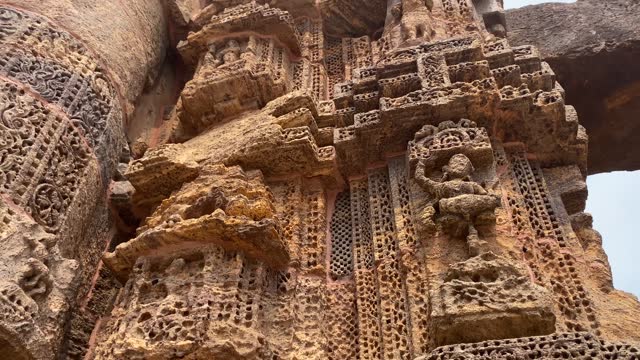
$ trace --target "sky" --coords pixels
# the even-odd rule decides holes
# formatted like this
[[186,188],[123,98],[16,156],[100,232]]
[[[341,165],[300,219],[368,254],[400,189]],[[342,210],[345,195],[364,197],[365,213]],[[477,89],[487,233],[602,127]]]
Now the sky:
[[640,199],[640,171],[632,172],[618,172],[606,173],[589,176],[587,180],[589,195],[587,202],[587,211],[593,215],[594,222],[593,227],[600,232],[603,238],[603,246],[608,256],[613,274],[614,284],[616,288],[630,292],[640,297],[640,267],[636,262],[640,252],[640,242],[636,241],[635,235],[638,218]]
[[[640,267],[636,262],[640,254],[640,241],[636,241],[635,235],[638,218],[640,201],[640,171],[633,172],[616,172],[593,175],[587,178],[589,193],[586,211],[593,215],[595,229],[600,232],[603,238],[603,246],[608,256],[613,274],[614,287],[632,293],[640,298]],[[550,1],[528,0],[505,0],[504,4],[506,9],[547,2],[574,2],[574,0],[554,0]]]

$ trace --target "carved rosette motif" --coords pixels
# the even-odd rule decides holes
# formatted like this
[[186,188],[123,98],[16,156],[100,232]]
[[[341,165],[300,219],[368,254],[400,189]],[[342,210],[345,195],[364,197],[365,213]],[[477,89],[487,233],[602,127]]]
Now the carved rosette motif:
[[0,6],[0,217],[3,221],[0,231],[1,255],[0,311],[3,315],[0,324],[1,341],[24,351],[25,358],[44,359],[52,358],[60,348],[69,312],[75,301],[78,283],[81,271],[92,271],[79,268],[79,262],[68,258],[81,251],[76,248],[81,241],[96,201],[105,188],[121,148],[123,112],[115,89],[97,60],[81,41],[45,18],[26,11],[6,6]]
[[[124,284],[109,317],[100,322],[87,359],[342,359],[589,358],[637,357],[637,347],[622,344],[640,340],[606,323],[608,294],[594,287],[582,259],[585,252],[569,222],[572,216],[581,215],[587,139],[553,72],[533,46],[511,47],[504,38],[504,19],[499,0],[388,1],[250,1],[218,0],[193,16],[189,35],[176,46],[185,65],[193,71],[171,115],[171,142],[150,149],[121,173],[120,191],[111,198],[142,220],[138,229],[102,257],[110,275]],[[0,7],[0,85],[5,89],[0,95],[0,191],[13,207],[0,215],[7,225],[21,210],[51,236],[64,234],[87,178],[113,160],[121,113],[115,91],[104,72],[74,37],[25,12]],[[35,252],[26,259],[22,277],[0,287],[0,297],[13,324],[27,323],[52,288],[53,274]],[[186,15],[179,1],[170,1],[173,14]],[[86,356],[80,345],[73,356]]]
[[105,176],[113,165],[114,154],[120,150],[119,143],[122,115],[114,88],[103,71],[81,42],[66,32],[58,29],[43,18],[12,8],[0,7],[0,72],[2,95],[0,131],[4,146],[0,150],[2,165],[0,177],[2,191],[16,204],[23,207],[39,223],[52,233],[58,232],[64,222],[65,216],[85,175],[86,168],[91,157],[97,157]]

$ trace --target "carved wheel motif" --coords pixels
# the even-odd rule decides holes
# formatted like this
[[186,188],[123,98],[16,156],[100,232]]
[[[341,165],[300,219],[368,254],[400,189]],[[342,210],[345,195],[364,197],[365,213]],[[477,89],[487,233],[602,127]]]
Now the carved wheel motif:
[[54,233],[59,231],[84,175],[91,151],[95,151],[99,161],[108,163],[109,146],[113,146],[108,127],[119,123],[121,116],[113,87],[82,43],[69,34],[54,27],[45,19],[23,11],[0,6],[0,76],[11,79],[0,84],[0,191],[7,194],[19,206],[23,207],[49,232]]
[[54,185],[48,184],[41,184],[36,188],[32,197],[31,204],[32,215],[36,221],[45,227],[48,231],[55,232],[59,226],[59,219],[63,209],[63,200],[61,195]]

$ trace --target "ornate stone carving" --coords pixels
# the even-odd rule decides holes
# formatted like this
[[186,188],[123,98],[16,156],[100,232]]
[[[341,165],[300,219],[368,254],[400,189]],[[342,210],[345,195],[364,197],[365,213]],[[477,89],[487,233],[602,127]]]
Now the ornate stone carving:
[[268,37],[272,36],[276,38],[295,54],[300,54],[300,49],[302,37],[288,12],[279,8],[270,7],[269,4],[261,4],[254,1],[232,6],[225,7],[223,11],[212,16],[202,23],[202,28],[196,33],[189,34],[186,42],[178,43],[178,48],[187,63],[193,65],[197,62],[200,57],[201,52],[206,50],[209,44],[209,39],[229,35],[235,33],[250,32]]
[[634,345],[607,343],[588,333],[561,333],[559,334],[536,337],[529,337],[499,341],[489,341],[478,343],[441,347],[437,349],[430,355],[420,359],[428,360],[461,359],[474,359],[479,357],[504,358],[532,357],[556,359],[567,358],[604,358],[611,357],[634,358],[639,350]]
[[[599,239],[584,211],[587,138],[554,73],[534,46],[509,46],[501,0],[318,0],[172,0],[166,3],[169,41],[181,59],[168,57],[162,75],[148,74],[146,84],[116,84],[82,41],[45,19],[22,10],[0,7],[0,126],[0,338],[0,356],[20,359],[295,359],[636,358],[637,333],[640,304],[613,289]],[[143,133],[130,147],[122,146],[124,135],[119,90],[122,86],[129,101],[135,100],[128,87],[144,87],[153,95],[140,98],[127,136]],[[143,15],[152,2],[132,0],[132,13]],[[137,38],[131,41],[131,51],[138,51]],[[101,198],[108,188],[108,205]]]
[[[261,108],[269,101],[292,90],[295,65],[286,49],[282,47],[274,39],[251,36],[249,38],[231,39],[224,41],[212,40],[207,49],[199,55],[201,61],[194,78],[185,86],[177,112],[184,134],[192,136],[202,131],[211,125],[244,111]],[[216,105],[212,107],[204,103],[204,99],[211,99]]]
[[57,114],[50,108],[38,101],[34,94],[8,81],[4,81],[0,84],[5,92],[0,96],[1,118],[0,127],[4,145],[0,151],[2,166],[0,170],[0,185],[2,190],[14,203],[25,207],[37,222],[53,233],[57,233],[64,223],[66,212],[72,204],[82,177],[84,176],[89,163],[90,149],[82,139],[81,134],[70,119],[63,115]]
[[262,181],[262,174],[258,172],[245,173],[238,167],[227,168],[222,165],[215,165],[202,168],[198,177],[162,203],[138,230],[138,237],[117,247],[114,252],[106,255],[105,260],[120,278],[126,278],[138,257],[168,248],[190,248],[201,244],[214,243],[230,251],[241,251],[251,258],[258,259],[276,267],[282,268],[288,263],[289,253],[281,238],[281,227],[275,216],[275,211],[271,194]]
[[[82,28],[83,39],[66,27],[69,23],[82,24],[81,12],[69,11],[69,4],[50,4],[23,2],[20,7],[0,6],[0,218],[3,222],[0,227],[2,292],[3,306],[0,328],[0,356],[15,359],[51,359],[66,356],[68,343],[65,333],[72,328],[70,321],[83,306],[79,299],[94,285],[92,277],[106,242],[100,226],[109,228],[107,210],[103,207],[95,211],[102,198],[116,164],[124,139],[123,127],[125,110],[120,95],[121,88],[113,82],[103,60],[92,51],[91,38]],[[55,21],[27,9],[42,9],[48,6],[50,11],[39,12],[51,15],[56,12]],[[145,84],[131,84],[127,89],[141,89]],[[108,43],[110,38],[98,34],[102,42]],[[89,336],[96,319],[84,324],[90,326]]]
[[[134,289],[138,286],[146,302],[160,305],[144,312],[131,303],[119,303],[95,355],[99,358],[171,354],[187,357],[215,354],[246,359],[305,358],[415,359],[451,353],[467,356],[463,348],[438,346],[471,342],[551,334],[556,331],[600,331],[595,308],[591,305],[588,286],[576,279],[577,260],[562,250],[573,247],[560,224],[568,222],[552,203],[558,197],[573,215],[582,206],[564,193],[546,194],[543,170],[528,174],[524,159],[534,159],[541,170],[570,166],[584,171],[586,142],[572,108],[564,105],[564,92],[533,46],[512,48],[504,38],[506,29],[499,1],[390,1],[386,4],[334,1],[318,2],[318,16],[294,18],[311,5],[306,2],[219,2],[197,15],[197,28],[179,47],[183,60],[196,71],[182,92],[174,117],[180,125],[172,137],[179,143],[159,146],[131,164],[126,176],[135,190],[133,205],[153,211],[134,238],[119,246],[105,261]],[[176,284],[198,284],[202,275],[214,283],[229,276],[200,265],[213,245],[229,259],[243,259],[227,267],[234,273],[256,274],[254,283],[226,282],[232,289],[209,291],[210,303],[222,302],[242,316],[252,309],[250,322],[219,314],[182,333],[173,325],[185,320],[161,304],[196,293]],[[376,34],[362,31],[387,13],[385,26]],[[133,332],[146,344],[137,349],[122,334]],[[356,8],[371,9],[371,20],[362,21]],[[546,279],[543,268],[554,268],[559,278]],[[523,349],[501,345],[500,352],[522,353]],[[194,313],[211,314],[209,308],[195,306]],[[338,13],[352,17],[329,17]]]
[[490,221],[495,218],[494,211],[500,204],[500,200],[486,191],[481,185],[471,179],[474,169],[470,159],[462,153],[451,156],[447,165],[442,168],[443,175],[441,181],[435,181],[425,176],[425,162],[419,162],[416,171],[416,181],[435,198],[437,209],[439,216],[438,221],[442,223],[455,234],[466,231],[459,228],[466,229],[467,237],[470,253],[474,255],[479,255],[482,242],[479,238],[474,223],[481,221]]
[[26,85],[32,91],[40,95],[46,102],[59,106],[67,115],[73,124],[105,164],[109,164],[113,155],[112,142],[119,141],[122,117],[119,101],[112,84],[106,75],[82,43],[66,32],[56,29],[45,20],[37,16],[10,8],[5,7],[1,9],[5,15],[3,25],[16,19],[16,23],[7,26],[0,41],[6,45],[0,53],[0,75]]
[[[65,320],[79,280],[77,276],[78,261],[66,259],[61,256],[56,237],[46,232],[42,226],[36,223],[25,214],[16,212],[12,209],[15,205],[8,205],[0,198],[0,218],[4,218],[3,226],[0,226],[0,277],[0,311],[2,315],[0,322],[0,331],[3,341],[11,341],[13,346],[23,349],[27,353],[22,355],[37,358],[46,358],[50,356],[51,349],[60,346],[64,329]],[[3,345],[1,354],[7,354]]]

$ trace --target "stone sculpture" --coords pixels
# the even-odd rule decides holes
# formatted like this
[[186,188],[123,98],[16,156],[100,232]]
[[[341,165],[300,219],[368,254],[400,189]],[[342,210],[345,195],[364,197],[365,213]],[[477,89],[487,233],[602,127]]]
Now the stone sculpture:
[[[425,162],[420,162],[416,169],[416,181],[435,197],[440,216],[439,221],[447,224],[449,228],[466,228],[468,244],[472,255],[478,255],[481,242],[474,224],[480,218],[487,219],[494,219],[494,209],[499,206],[500,199],[489,194],[482,186],[470,179],[474,169],[470,159],[462,153],[451,156],[447,165],[442,168],[443,176],[439,183],[425,176]],[[453,234],[461,232],[453,230]]]
[[[501,0],[295,0],[131,1],[117,4],[75,0],[52,5],[52,0],[25,0],[0,6],[0,235],[0,359],[192,359],[534,359],[639,358],[640,303],[629,295],[615,290],[599,236],[586,213],[587,136],[554,73],[534,45],[511,46]],[[120,27],[103,28],[100,21],[79,22],[72,9],[89,13],[94,20],[107,16],[126,19]]]

